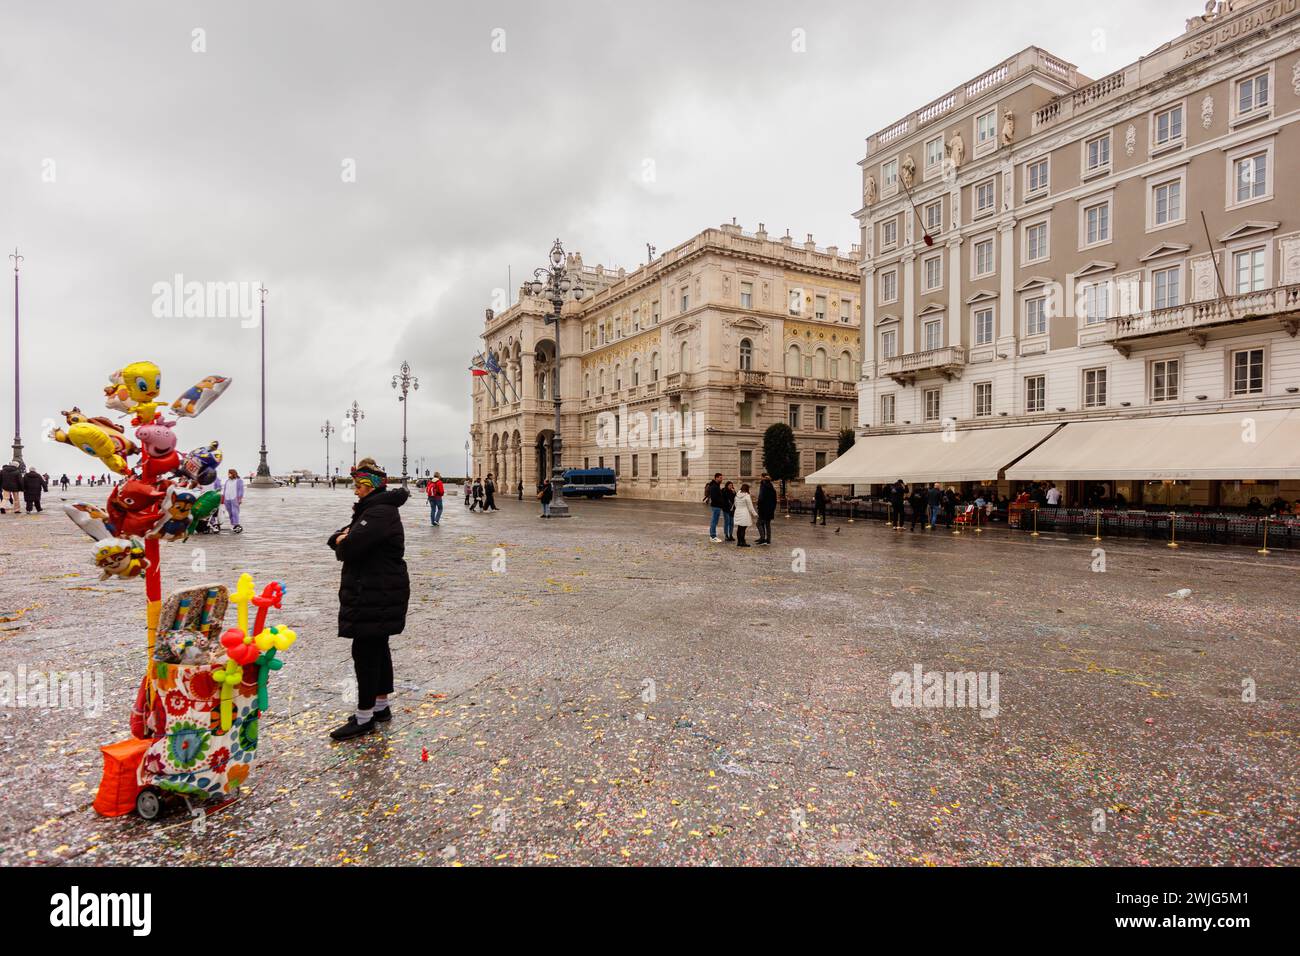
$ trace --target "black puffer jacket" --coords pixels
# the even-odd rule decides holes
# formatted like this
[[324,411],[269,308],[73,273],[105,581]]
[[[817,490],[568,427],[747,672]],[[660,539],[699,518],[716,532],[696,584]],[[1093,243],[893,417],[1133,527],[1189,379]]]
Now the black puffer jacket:
[[399,509],[410,498],[407,489],[399,487],[372,492],[355,503],[347,537],[340,543],[337,539],[343,529],[330,536],[328,543],[343,564],[340,589],[339,635],[353,639],[385,637],[401,633],[404,628],[410,593],[409,577],[404,558],[404,534]]

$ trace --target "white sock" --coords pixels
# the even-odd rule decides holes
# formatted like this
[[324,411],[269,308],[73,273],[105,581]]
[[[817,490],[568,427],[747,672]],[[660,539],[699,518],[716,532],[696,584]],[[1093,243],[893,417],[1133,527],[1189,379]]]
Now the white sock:
[[373,709],[357,709],[355,715],[358,724],[363,724],[372,720],[373,714]]
[[377,710],[381,710],[389,707],[389,702],[387,696],[380,696],[376,698],[374,709]]

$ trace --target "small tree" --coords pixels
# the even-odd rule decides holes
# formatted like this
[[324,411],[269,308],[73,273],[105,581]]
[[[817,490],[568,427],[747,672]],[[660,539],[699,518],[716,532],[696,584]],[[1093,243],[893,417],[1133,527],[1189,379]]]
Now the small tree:
[[794,433],[786,423],[775,423],[767,428],[764,434],[763,457],[763,469],[775,480],[780,481],[782,497],[786,496],[786,482],[797,477],[799,472],[799,458]]

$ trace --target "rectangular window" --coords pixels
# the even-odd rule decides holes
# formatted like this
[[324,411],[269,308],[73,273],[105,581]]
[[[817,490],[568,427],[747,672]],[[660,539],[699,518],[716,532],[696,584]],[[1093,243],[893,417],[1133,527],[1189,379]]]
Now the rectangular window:
[[800,426],[800,414],[801,406],[796,404],[791,404],[788,410],[788,423],[791,428],[797,430]]
[[976,185],[975,190],[975,216],[991,213],[994,209],[995,193],[995,182],[991,179]]
[[1182,180],[1175,180],[1153,186],[1152,205],[1153,221],[1155,225],[1163,225],[1179,222],[1183,219],[1181,196]]
[[942,165],[945,151],[943,137],[939,136],[925,142],[925,170],[927,174],[938,170]]
[[1083,287],[1083,312],[1085,319],[1085,324],[1090,325],[1104,323],[1109,317],[1109,283],[1102,282],[1089,284]]
[[926,351],[937,349],[942,347],[942,321],[939,319],[932,319],[925,322],[923,326],[924,336],[924,347]]
[[1026,170],[1026,195],[1034,195],[1047,190],[1049,183],[1049,160],[1045,157],[1028,164]]
[[1263,393],[1264,357],[1264,350],[1260,348],[1234,352],[1232,356],[1232,395],[1237,396]]
[[1110,154],[1111,138],[1109,133],[1088,140],[1085,144],[1085,173],[1099,172],[1110,168]]
[[974,310],[973,317],[973,341],[975,345],[984,345],[993,343],[994,333],[994,315],[992,307],[982,307]]
[[996,141],[996,110],[991,110],[978,116],[976,122],[976,149]]
[[1180,104],[1156,113],[1154,124],[1154,146],[1160,147],[1179,142],[1183,139],[1183,108]]
[[932,236],[936,235],[942,231],[942,201],[938,200],[927,204],[924,208],[924,215],[925,231]]
[[939,420],[940,416],[940,397],[941,391],[939,388],[925,389],[924,396],[924,420],[927,422],[935,422]]
[[994,271],[994,240],[990,238],[975,243],[973,247],[974,273],[976,278],[991,275]]
[[826,419],[827,407],[822,405],[817,405],[815,408],[815,428],[818,430],[825,430],[827,418]]
[[1089,246],[1100,243],[1110,241],[1110,205],[1108,201],[1086,207],[1084,211],[1085,223],[1085,245]]
[[1105,407],[1107,403],[1107,370],[1103,368],[1084,369],[1084,389],[1083,404],[1085,408],[1092,408]]
[[943,282],[943,260],[942,253],[927,258],[923,262],[923,290],[928,292],[942,288]]
[[1265,289],[1265,248],[1257,248],[1238,252],[1233,254],[1234,272],[1234,286],[1236,295]]
[[992,415],[992,382],[983,382],[974,384],[974,398],[975,402],[974,413],[975,417],[987,417]]
[[1174,359],[1152,361],[1151,366],[1151,391],[1150,398],[1152,402],[1176,401],[1179,396],[1179,361]]
[[739,456],[739,473],[741,477],[751,477],[753,473],[753,454],[752,450],[741,450]]
[[897,246],[897,218],[883,222],[881,228],[881,239],[882,249],[889,249]]
[[897,353],[897,331],[892,329],[881,332],[881,358],[888,359],[894,357]]
[[826,318],[827,301],[825,295],[819,295],[815,297],[814,317],[819,321],[824,321]]
[[1025,377],[1025,406],[1026,412],[1041,412],[1045,410],[1045,375]]
[[1234,160],[1235,203],[1242,203],[1265,196],[1267,192],[1268,155],[1266,151]]
[[753,286],[752,282],[742,282],[740,285],[740,304],[742,308],[749,309],[753,307]]
[[1269,105],[1269,75],[1267,71],[1237,82],[1237,116],[1243,117],[1266,109]]
[[880,421],[881,425],[893,425],[895,422],[895,417],[896,403],[894,394],[881,395],[881,410]]
[[1046,222],[1032,224],[1027,227],[1025,235],[1026,251],[1026,262],[1034,262],[1048,258],[1048,226]]
[[1157,310],[1180,306],[1181,266],[1173,266],[1166,268],[1152,271],[1152,308]]
[[1025,336],[1044,335],[1047,331],[1046,298],[1042,296],[1036,296],[1025,300]]
[[880,289],[880,303],[885,304],[894,302],[897,298],[897,270],[889,270],[881,274]]

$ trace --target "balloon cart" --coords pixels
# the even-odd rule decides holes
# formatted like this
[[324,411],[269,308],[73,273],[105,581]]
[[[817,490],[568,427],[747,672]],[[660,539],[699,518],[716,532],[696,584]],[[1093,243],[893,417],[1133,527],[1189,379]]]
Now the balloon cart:
[[[182,589],[162,598],[160,541],[184,541],[219,508],[221,496],[216,484],[221,455],[217,441],[180,455],[174,428],[181,417],[197,417],[230,386],[229,377],[207,376],[168,406],[155,400],[161,392],[161,373],[152,362],[135,362],[114,373],[104,391],[106,407],[130,417],[134,441],[123,425],[105,417],[88,417],[77,407],[63,413],[67,425],[50,436],[95,457],[120,477],[103,508],[82,503],[64,505],[65,512],[93,541],[93,559],[103,578],[144,578],[146,605],[146,664],[131,717],[131,738],[102,747],[104,771],[93,807],[105,817],[135,813],[147,820],[157,819],[175,802],[214,810],[236,798],[248,775],[257,749],[259,717],[267,709],[269,676],[284,665],[278,656],[297,640],[292,628],[266,624],[269,611],[280,608],[286,588],[272,581],[258,595],[250,574],[241,574],[233,592],[219,582]],[[222,630],[229,605],[236,606],[236,624]],[[166,421],[161,410],[168,409],[178,420]]]

